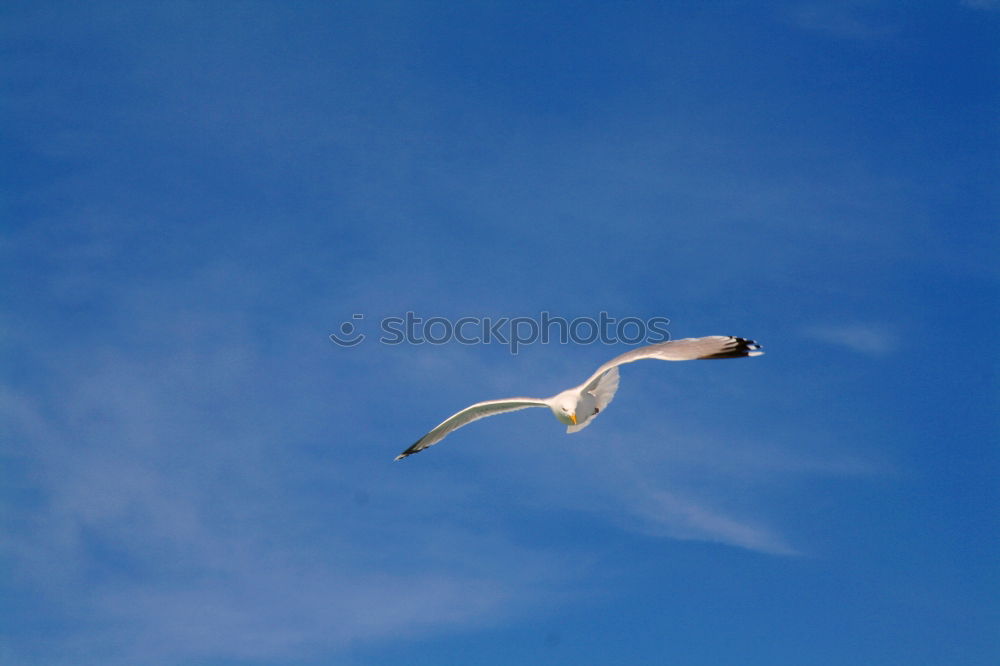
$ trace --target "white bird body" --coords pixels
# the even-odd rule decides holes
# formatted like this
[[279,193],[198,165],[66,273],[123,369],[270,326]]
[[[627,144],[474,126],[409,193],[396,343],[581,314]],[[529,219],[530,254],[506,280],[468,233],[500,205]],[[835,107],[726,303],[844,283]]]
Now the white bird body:
[[519,397],[475,403],[451,416],[426,434],[394,459],[398,461],[439,442],[453,431],[476,420],[498,414],[534,407],[548,407],[560,422],[567,425],[567,433],[572,434],[588,426],[611,402],[619,385],[618,366],[644,359],[654,359],[674,361],[704,359],[738,358],[761,355],[760,346],[752,340],[729,336],[710,336],[699,338],[689,338],[649,345],[628,351],[603,364],[586,382],[546,399]]

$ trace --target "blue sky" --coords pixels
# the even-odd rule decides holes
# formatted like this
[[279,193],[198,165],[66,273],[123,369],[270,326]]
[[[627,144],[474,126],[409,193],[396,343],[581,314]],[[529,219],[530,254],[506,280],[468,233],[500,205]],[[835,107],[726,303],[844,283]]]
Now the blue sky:
[[[741,664],[994,664],[1000,656],[998,509],[997,216],[1000,5],[989,2],[789,1],[759,3],[72,3],[6,2],[0,12],[3,358],[0,380],[0,663],[5,664]],[[759,339],[768,354],[752,360],[626,366],[615,403],[594,425],[570,438],[551,416],[536,409],[471,425],[425,453],[394,464],[392,458],[438,421],[472,401],[516,395],[548,396],[579,382],[625,346],[535,344],[512,355],[501,345],[336,345],[327,336],[357,312],[367,325],[410,311],[426,316],[668,316],[673,337],[730,334]]]

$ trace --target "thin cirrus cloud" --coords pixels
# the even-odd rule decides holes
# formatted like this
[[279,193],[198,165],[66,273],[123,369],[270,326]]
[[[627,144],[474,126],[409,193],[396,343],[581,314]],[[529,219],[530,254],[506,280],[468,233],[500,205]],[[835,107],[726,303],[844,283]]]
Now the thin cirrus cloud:
[[857,322],[851,323],[824,325],[815,325],[804,328],[802,334],[807,337],[828,344],[842,347],[857,353],[873,356],[881,356],[891,353],[897,343],[896,338],[886,325],[872,323]]
[[[41,593],[25,610],[44,598],[58,606],[66,628],[52,651],[40,645],[18,657],[59,664],[59,650],[82,655],[102,646],[118,646],[109,663],[167,663],[186,658],[262,658],[346,647],[356,642],[492,621],[537,598],[539,590],[555,591],[561,576],[546,552],[513,544],[500,534],[472,534],[458,523],[424,530],[423,523],[389,509],[404,504],[412,488],[382,479],[383,489],[370,499],[344,477],[361,474],[357,459],[326,460],[331,470],[303,479],[304,470],[319,467],[309,454],[274,433],[256,433],[239,425],[218,433],[210,421],[238,416],[231,405],[215,405],[210,419],[204,409],[215,389],[237,392],[236,385],[251,381],[255,358],[234,363],[203,352],[199,359],[206,390],[190,390],[183,371],[152,357],[128,360],[105,354],[85,376],[57,376],[51,400],[30,399],[5,386],[5,417],[14,425],[16,448],[4,451],[22,463],[22,483],[31,486],[36,509],[6,526],[3,553],[20,581]],[[295,431],[294,424],[280,423],[276,430]],[[521,564],[514,570],[506,565],[512,558]]]
[[880,16],[878,4],[861,0],[833,2],[821,0],[798,4],[789,10],[790,18],[795,25],[807,30],[824,33],[834,37],[851,40],[869,40],[882,38],[893,34],[897,28]]
[[1000,0],[961,0],[961,4],[964,6],[975,9],[988,10],[995,10],[1000,9]]
[[785,539],[772,529],[745,519],[740,519],[720,513],[694,501],[678,497],[675,493],[664,490],[646,492],[640,515],[649,521],[649,531],[659,536],[669,536],[675,538],[718,542],[761,552],[779,555],[796,555],[800,552],[790,546]]

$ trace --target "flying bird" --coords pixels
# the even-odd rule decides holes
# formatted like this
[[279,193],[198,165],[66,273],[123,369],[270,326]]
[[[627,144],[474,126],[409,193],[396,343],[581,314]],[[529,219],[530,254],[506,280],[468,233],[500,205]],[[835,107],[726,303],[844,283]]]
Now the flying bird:
[[453,431],[474,421],[493,415],[534,407],[548,407],[560,422],[567,425],[567,433],[572,434],[586,427],[610,404],[619,385],[618,366],[645,359],[655,359],[671,361],[736,358],[762,355],[761,346],[752,340],[730,336],[709,336],[698,338],[688,338],[649,345],[625,352],[602,365],[582,384],[546,399],[519,397],[475,403],[449,417],[396,457],[396,461],[423,450],[441,441]]

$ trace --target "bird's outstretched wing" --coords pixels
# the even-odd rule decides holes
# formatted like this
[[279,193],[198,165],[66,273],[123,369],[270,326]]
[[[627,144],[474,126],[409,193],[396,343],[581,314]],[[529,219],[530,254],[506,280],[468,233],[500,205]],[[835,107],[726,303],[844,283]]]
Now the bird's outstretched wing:
[[760,346],[755,341],[743,338],[730,336],[710,336],[698,338],[687,338],[649,345],[628,351],[610,360],[598,368],[584,385],[591,384],[607,371],[620,365],[646,359],[654,359],[672,361],[707,359],[735,358],[761,355]]
[[549,407],[548,402],[541,399],[519,397],[505,399],[480,402],[469,406],[453,415],[437,426],[395,458],[396,461],[418,452],[440,441],[453,431],[476,420],[501,413],[510,412],[532,407]]

